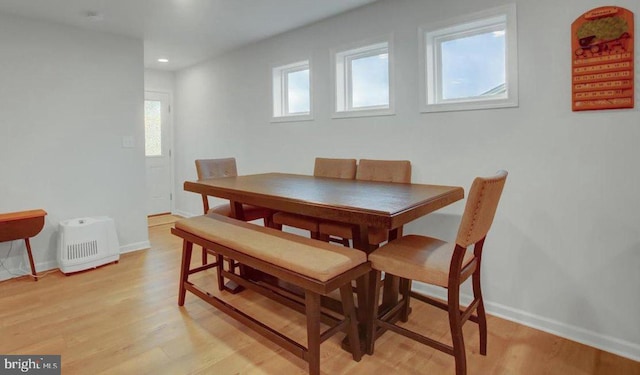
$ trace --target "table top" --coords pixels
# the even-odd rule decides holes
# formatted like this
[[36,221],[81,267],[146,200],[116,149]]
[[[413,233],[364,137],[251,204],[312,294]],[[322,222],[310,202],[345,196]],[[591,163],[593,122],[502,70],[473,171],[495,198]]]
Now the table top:
[[[42,230],[45,221],[44,216],[48,213],[40,208],[35,210],[32,210],[6,213],[0,214],[0,242],[11,241],[19,239],[26,239],[35,236]],[[32,265],[32,272],[36,272]]]
[[309,216],[352,224],[363,225],[395,229],[409,222],[461,199],[465,196],[462,187],[451,186],[363,181],[278,173],[268,173],[251,175],[200,180],[194,182],[188,181],[184,183],[184,190],[227,199],[231,201],[256,205],[276,210],[296,213]]
[[33,218],[40,217],[47,215],[46,211],[39,209],[33,209],[35,210],[20,211],[16,212],[4,213],[0,213],[0,222],[6,222]]

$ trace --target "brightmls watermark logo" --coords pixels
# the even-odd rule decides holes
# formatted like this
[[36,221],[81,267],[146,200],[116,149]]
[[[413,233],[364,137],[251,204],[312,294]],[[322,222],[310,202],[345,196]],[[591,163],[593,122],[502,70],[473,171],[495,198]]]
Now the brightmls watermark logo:
[[0,375],[28,374],[45,375],[61,375],[61,355],[0,355]]

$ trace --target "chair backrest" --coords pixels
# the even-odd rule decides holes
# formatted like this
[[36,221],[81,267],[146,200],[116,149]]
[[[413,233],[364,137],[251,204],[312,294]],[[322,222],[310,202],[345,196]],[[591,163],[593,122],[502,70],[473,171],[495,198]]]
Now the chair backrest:
[[221,158],[219,159],[199,159],[195,161],[197,171],[197,175],[199,180],[211,178],[228,177],[237,176],[237,167],[235,158]]
[[[211,178],[230,177],[237,176],[237,167],[235,158],[222,158],[218,159],[199,159],[195,161],[198,179],[201,180]],[[204,214],[207,214],[209,210],[209,205],[208,196],[204,194],[201,195]]]
[[315,160],[314,172],[314,176],[323,177],[347,179],[354,179],[356,175],[356,167],[357,163],[356,159],[346,159],[324,158],[317,157]]
[[356,179],[359,180],[401,183],[411,183],[411,165],[410,161],[402,160],[377,160],[361,159],[357,168]]
[[485,238],[492,224],[495,214],[508,173],[507,171],[501,170],[495,176],[487,177],[479,177],[474,180],[470,190],[456,240],[457,245],[465,248]]

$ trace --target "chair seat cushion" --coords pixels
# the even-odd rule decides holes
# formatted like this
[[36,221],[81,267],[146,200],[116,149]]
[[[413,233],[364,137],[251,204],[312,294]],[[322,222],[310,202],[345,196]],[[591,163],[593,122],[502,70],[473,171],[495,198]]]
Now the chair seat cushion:
[[[268,217],[273,213],[271,210],[261,207],[251,205],[247,204],[243,204],[243,210],[245,218],[245,221],[251,221]],[[208,214],[213,213],[228,217],[232,217],[230,204],[223,204],[212,208],[206,213]]]
[[[347,224],[336,222],[320,222],[319,231],[321,234],[348,239],[352,239],[352,227]],[[378,245],[388,239],[388,232],[386,229],[377,227],[369,227],[369,244]]]
[[319,222],[317,219],[301,215],[294,214],[285,212],[276,212],[273,217],[273,223],[281,225],[286,225],[292,227],[308,230],[308,231],[317,233],[319,229]]
[[[407,235],[391,242],[374,251],[369,256],[372,268],[404,278],[444,287],[448,287],[448,279],[451,259],[456,245],[435,238],[415,235]],[[462,268],[473,260],[473,253],[468,249],[463,257]]]
[[365,252],[331,245],[323,242],[284,232],[244,222],[214,214],[209,215],[193,217],[176,222],[175,227],[191,233],[197,236],[297,273],[323,282],[331,279],[367,261]]
[[231,209],[229,204],[223,204],[210,208],[207,212],[207,214],[213,213],[229,217],[231,216]]

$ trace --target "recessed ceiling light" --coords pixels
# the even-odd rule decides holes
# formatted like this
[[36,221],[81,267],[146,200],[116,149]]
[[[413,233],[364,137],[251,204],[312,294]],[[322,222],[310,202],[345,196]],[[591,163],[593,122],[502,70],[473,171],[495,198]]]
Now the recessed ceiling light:
[[168,59],[164,58],[159,58],[157,61],[161,63],[168,63],[169,61]]

